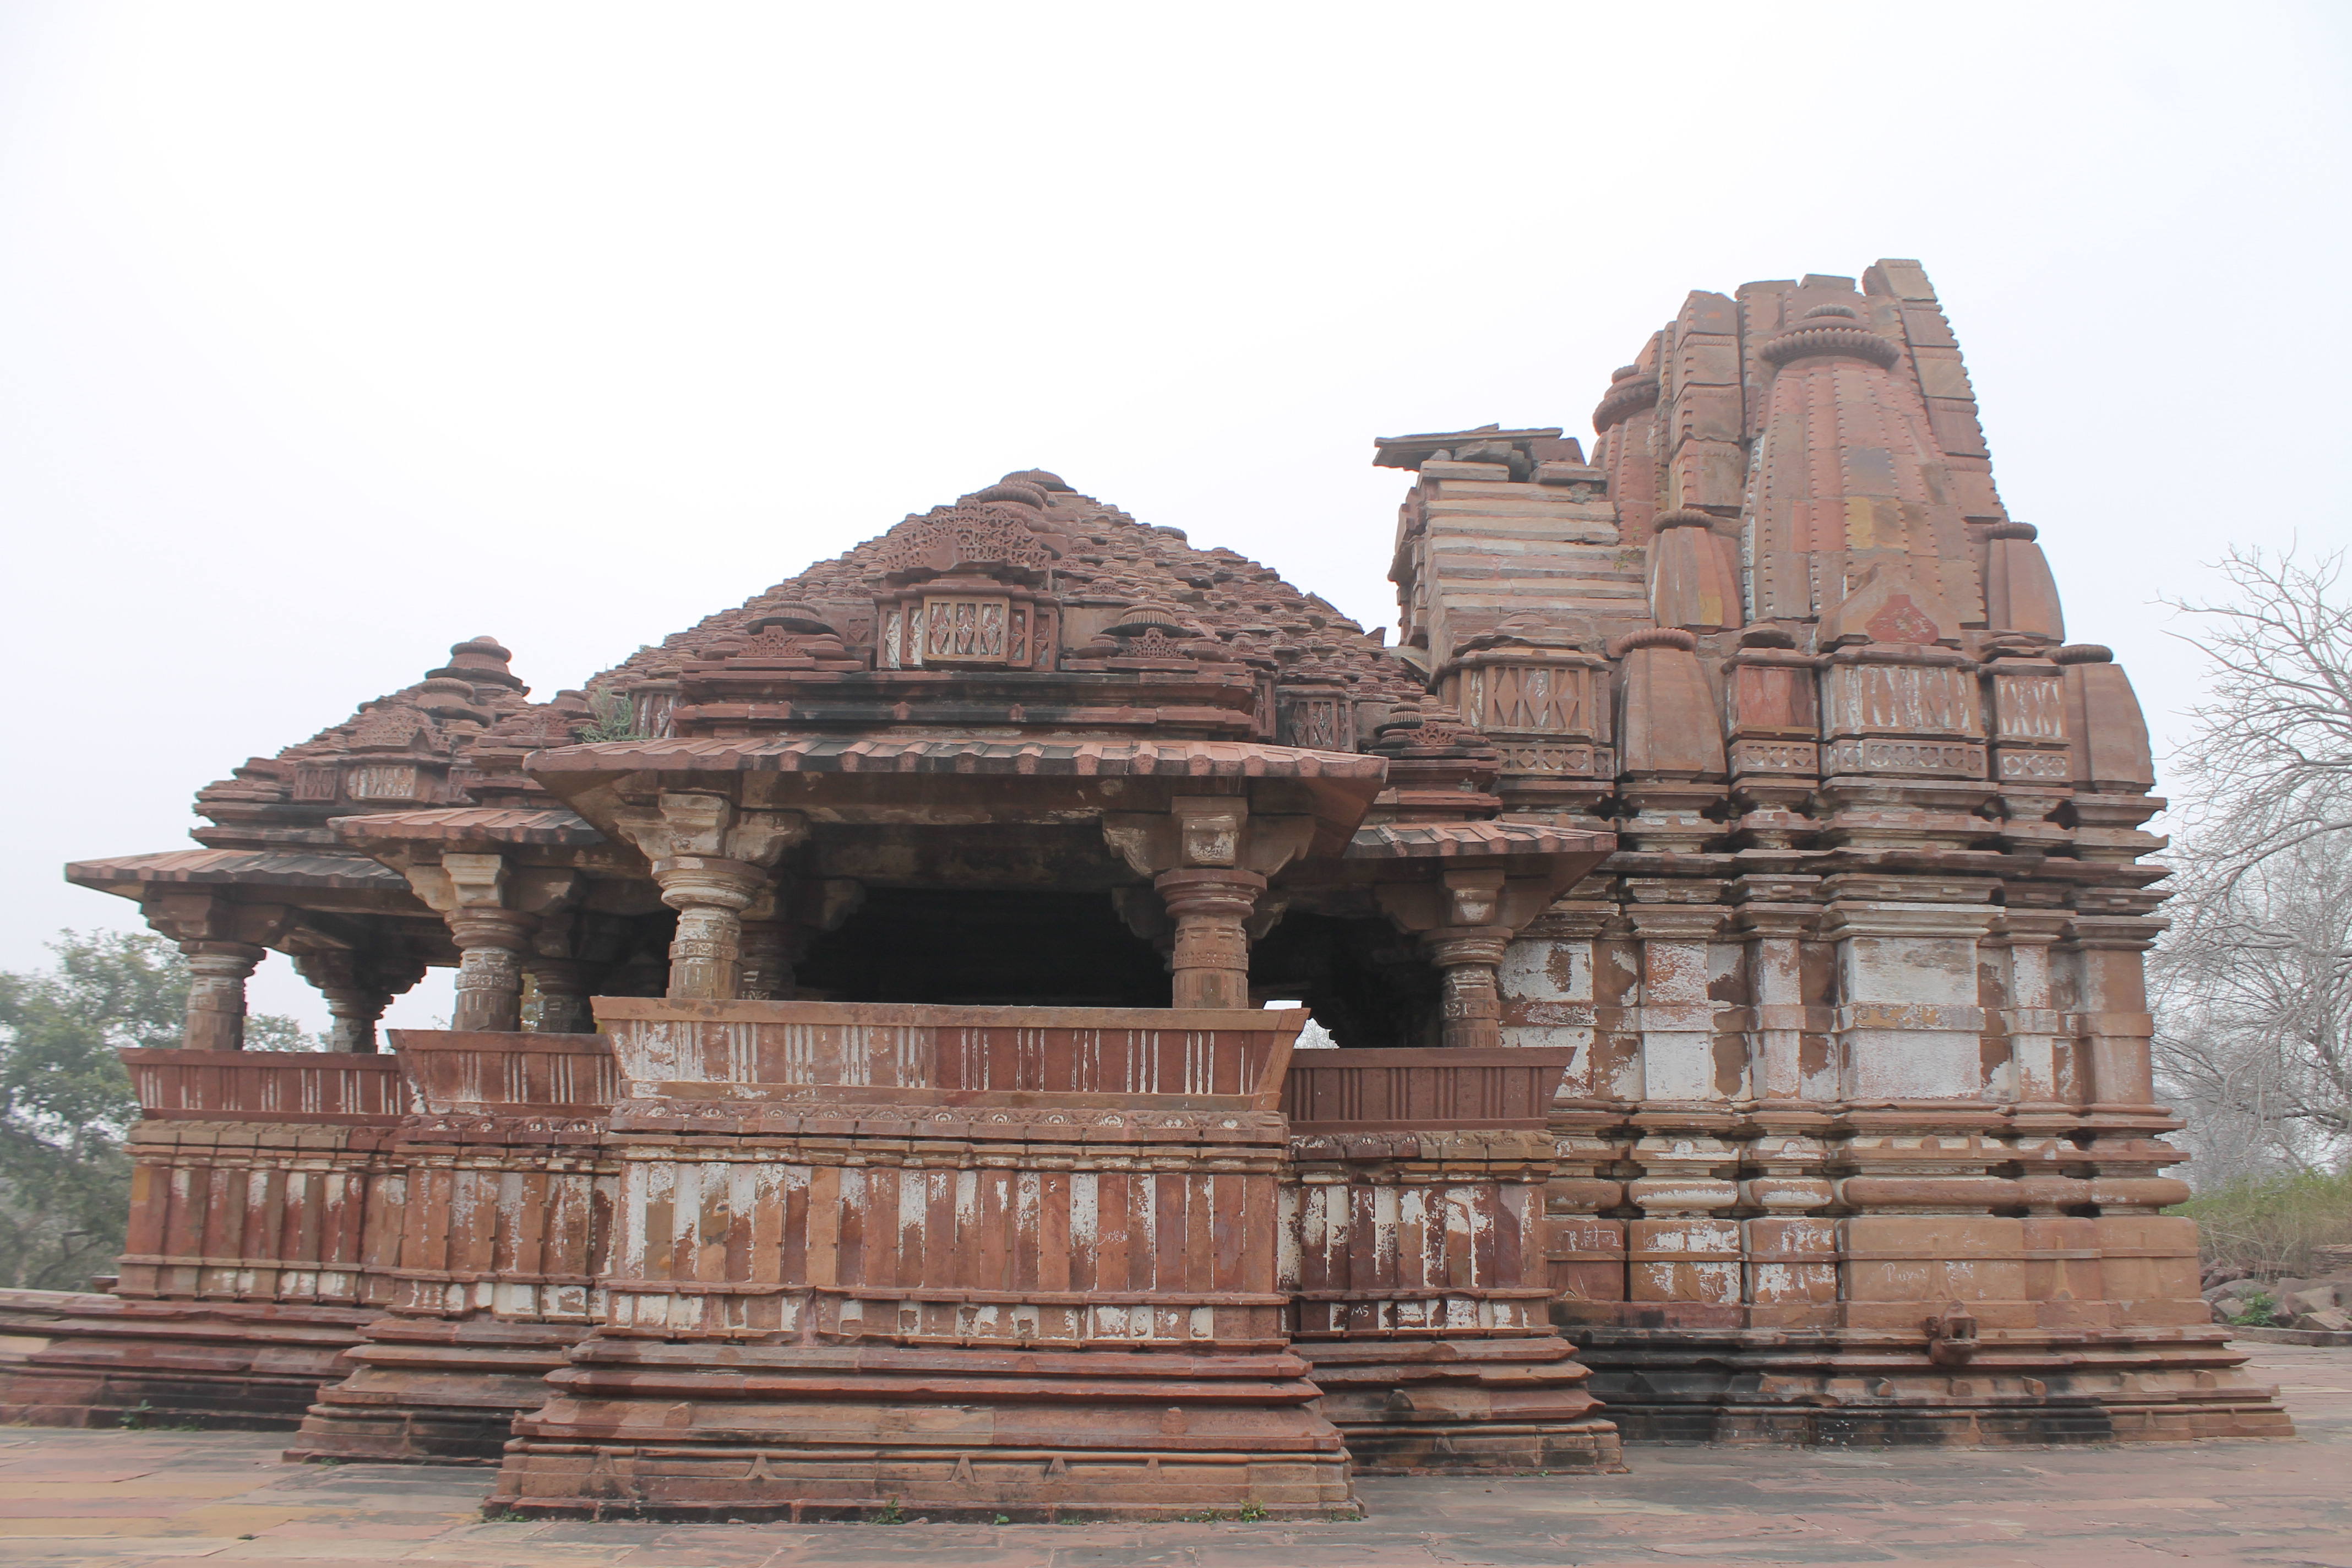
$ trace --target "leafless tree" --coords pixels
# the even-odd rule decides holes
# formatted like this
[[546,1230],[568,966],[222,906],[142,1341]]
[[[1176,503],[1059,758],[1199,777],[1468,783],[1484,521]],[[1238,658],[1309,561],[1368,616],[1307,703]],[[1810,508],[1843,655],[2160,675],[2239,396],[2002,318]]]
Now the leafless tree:
[[2186,816],[2198,851],[2233,879],[2257,864],[2315,839],[2352,831],[2352,600],[2341,595],[2344,552],[2324,555],[2306,567],[2289,552],[2276,558],[2233,548],[2218,567],[2238,592],[2233,602],[2221,605],[2172,602],[2172,608],[2200,619],[2202,635],[2179,633],[2204,651],[2215,670],[2208,700],[2189,711],[2196,729],[2171,762],[2190,795]]
[[2154,1044],[2158,1073],[2189,1111],[2200,1185],[2276,1169],[2330,1167],[2352,1144],[2352,834],[2316,835],[2235,873],[2219,862],[2188,867],[2185,886],[2168,907],[2175,921],[2154,963],[2158,1029]]
[[2174,604],[2201,624],[2191,637],[2215,668],[2209,699],[2190,712],[2196,727],[2171,763],[2189,794],[2172,857],[2179,877],[2167,912],[2174,922],[2152,965],[2159,1026],[2155,1046],[2158,1075],[2189,1112],[2201,1184],[2274,1169],[2333,1165],[2352,1147],[2352,605],[2340,593],[2345,558],[2339,552],[2304,566],[2293,556],[2233,550],[2219,565],[2237,592],[2231,604]]

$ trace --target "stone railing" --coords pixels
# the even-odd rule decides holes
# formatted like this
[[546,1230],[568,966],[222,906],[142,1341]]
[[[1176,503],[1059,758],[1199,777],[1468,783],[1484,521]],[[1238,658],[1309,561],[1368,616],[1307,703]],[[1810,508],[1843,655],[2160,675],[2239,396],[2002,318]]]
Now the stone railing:
[[871,1514],[894,1500],[938,1516],[1158,1514],[1246,1506],[1308,1515],[1352,1506],[1340,1436],[1312,1407],[1318,1392],[1286,1347],[1288,1299],[1276,1279],[1282,1076],[1305,1011],[1063,1009],[604,999],[595,1004],[625,1080],[606,1147],[621,1171],[604,1327],[572,1350],[545,1409],[517,1420],[494,1502],[523,1512],[579,1513],[622,1506],[678,1516],[825,1518]]
[[129,1049],[121,1052],[142,1101],[142,1118],[129,1138],[135,1163],[131,1218],[115,1294],[126,1298],[299,1302],[358,1308],[383,1300],[389,1290],[388,1263],[397,1247],[404,1193],[387,1157],[406,1095],[398,1065],[387,1058],[341,1053],[277,1053]]

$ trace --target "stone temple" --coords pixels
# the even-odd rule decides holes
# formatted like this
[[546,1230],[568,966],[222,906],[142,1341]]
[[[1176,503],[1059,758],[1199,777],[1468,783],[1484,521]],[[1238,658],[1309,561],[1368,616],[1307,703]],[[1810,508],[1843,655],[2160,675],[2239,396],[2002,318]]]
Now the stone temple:
[[[1244,556],[1139,521],[1041,470],[1010,473],[537,703],[488,637],[347,719],[200,792],[197,848],[74,863],[71,880],[136,901],[196,973],[183,1049],[125,1051],[142,1106],[128,1249],[100,1291],[0,1298],[0,1419],[285,1427],[292,1457],[479,1463],[493,1503],[522,1513],[821,1520],[918,1508],[933,1518],[1347,1513],[1356,1473],[1614,1470],[1640,1442],[2034,1444],[2291,1435],[2209,1319],[2150,1069],[2142,955],[2163,924],[2147,731],[2107,649],[2069,640],[2036,531],[2003,510],[1953,331],[1919,266],[1890,259],[1865,272],[1695,293],[1601,393],[1591,455],[1557,427],[1488,427],[1378,441],[1406,486],[1394,533],[1395,645]],[[243,1051],[244,982],[268,950],[288,953],[334,1016],[331,1052]],[[436,964],[457,971],[450,1030],[376,1032],[386,1003]]]

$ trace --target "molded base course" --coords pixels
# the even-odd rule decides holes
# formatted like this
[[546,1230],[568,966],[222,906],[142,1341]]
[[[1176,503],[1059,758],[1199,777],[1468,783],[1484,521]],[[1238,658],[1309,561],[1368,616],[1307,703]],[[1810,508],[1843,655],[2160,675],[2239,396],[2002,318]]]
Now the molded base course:
[[566,1365],[566,1352],[590,1331],[584,1326],[391,1316],[369,1324],[365,1341],[349,1354],[357,1368],[342,1382],[323,1387],[284,1457],[290,1461],[340,1460],[494,1465],[501,1460],[516,1416],[538,1410],[549,1397],[546,1373]]
[[377,1310],[262,1303],[126,1300],[103,1295],[0,1291],[0,1332],[45,1340],[38,1349],[0,1367],[0,1422],[80,1427],[139,1425],[240,1430],[282,1430],[298,1426],[323,1384],[336,1381],[349,1369],[342,1358]]
[[1922,1338],[1885,1334],[1756,1331],[1567,1329],[1593,1373],[1591,1386],[1628,1443],[1777,1443],[1840,1446],[1988,1446],[2295,1437],[2274,1389],[2252,1384],[2239,1369],[2247,1357],[2228,1348],[2219,1331],[2154,1330],[2125,1334],[1989,1334],[1965,1363],[1940,1367],[1929,1362]]
[[1544,1336],[1294,1342],[1293,1350],[1310,1363],[1315,1382],[1324,1392],[1323,1410],[1346,1438],[1357,1474],[1375,1475],[1566,1471],[1623,1472],[1619,1433],[1585,1386],[1590,1374],[1563,1339]]
[[845,1519],[899,1511],[933,1518],[1166,1518],[1213,1511],[1318,1518],[1357,1512],[1342,1437],[1312,1406],[1318,1393],[1297,1357],[1277,1353],[1228,1355],[655,1342],[595,1338],[574,1350],[572,1366],[548,1377],[555,1394],[543,1410],[518,1419],[490,1504],[525,1514],[643,1518]]

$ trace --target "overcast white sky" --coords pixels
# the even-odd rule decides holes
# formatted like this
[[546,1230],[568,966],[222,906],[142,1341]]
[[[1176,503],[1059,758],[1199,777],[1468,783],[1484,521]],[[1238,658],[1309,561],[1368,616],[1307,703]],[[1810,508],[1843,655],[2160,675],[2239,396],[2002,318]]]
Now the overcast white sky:
[[[2197,659],[2168,641],[2158,595],[2200,595],[2224,545],[2347,541],[2347,8],[2289,4],[1212,5],[0,4],[0,637],[16,684],[0,784],[0,969],[34,966],[57,929],[135,926],[133,907],[62,883],[63,860],[185,847],[193,790],[422,675],[457,637],[496,634],[541,696],[920,510],[1020,467],[1045,466],[1141,517],[1257,556],[1370,624],[1393,619],[1385,571],[1401,476],[1367,466],[1373,436],[1480,424],[1588,426],[1599,393],[1689,289],[1922,258],[1962,338],[2011,510],[2042,527],[2075,638],[2115,645],[2161,731],[2195,695]],[[254,1004],[322,1022],[316,999],[273,957]],[[447,1010],[446,973],[394,1011],[415,1025]]]

